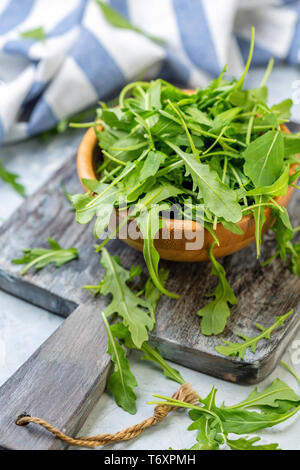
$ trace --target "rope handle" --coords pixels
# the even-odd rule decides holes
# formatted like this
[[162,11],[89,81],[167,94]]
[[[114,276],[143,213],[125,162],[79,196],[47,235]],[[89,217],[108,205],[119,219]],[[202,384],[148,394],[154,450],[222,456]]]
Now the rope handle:
[[[170,412],[176,408],[168,405],[159,405],[155,407],[153,416],[137,424],[122,430],[114,434],[109,434],[109,433],[87,437],[85,436],[73,438],[65,434],[41,418],[33,417],[27,414],[23,414],[18,416],[15,422],[17,426],[25,426],[31,423],[37,424],[47,430],[61,440],[72,446],[88,447],[91,448],[102,446],[121,441],[125,441],[136,438],[147,429],[162,421]],[[199,398],[198,396],[189,383],[185,383],[173,394],[172,398],[191,404],[195,404],[199,402]]]

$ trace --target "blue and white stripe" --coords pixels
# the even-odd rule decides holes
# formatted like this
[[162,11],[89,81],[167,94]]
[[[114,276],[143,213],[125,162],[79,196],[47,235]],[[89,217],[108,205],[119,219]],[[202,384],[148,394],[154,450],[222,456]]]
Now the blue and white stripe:
[[[147,78],[161,77],[192,87],[205,85],[210,78],[218,75],[226,62],[230,74],[240,74],[248,52],[251,26],[256,26],[256,41],[253,64],[265,64],[270,57],[293,64],[300,64],[300,0],[107,0],[111,6],[133,24],[149,34],[164,39],[161,44],[131,30],[115,28],[107,22],[95,0],[0,0],[0,143],[22,139],[49,129],[62,119],[80,111],[116,93],[123,85],[144,73]],[[46,42],[21,38],[20,33],[41,26],[47,32]]]

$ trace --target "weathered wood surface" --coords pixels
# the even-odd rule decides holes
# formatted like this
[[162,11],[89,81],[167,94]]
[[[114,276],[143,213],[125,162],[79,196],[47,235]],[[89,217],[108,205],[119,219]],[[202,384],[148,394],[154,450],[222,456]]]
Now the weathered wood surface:
[[[81,285],[96,283],[103,277],[103,272],[93,248],[95,241],[92,234],[92,226],[81,226],[76,224],[74,215],[62,189],[62,182],[71,194],[80,190],[75,170],[74,160],[70,160],[38,193],[25,201],[21,208],[0,228],[0,288],[64,317],[72,314],[62,325],[0,389],[0,444],[1,448],[34,449],[60,448],[61,444],[46,432],[30,425],[24,429],[13,424],[16,416],[24,411],[44,418],[69,433],[76,433],[88,413],[103,390],[109,365],[106,349],[106,335],[100,314],[107,301],[103,298],[92,299],[89,293],[81,289]],[[255,355],[248,351],[244,360],[224,357],[215,352],[215,346],[221,342],[220,337],[205,337],[200,333],[199,324],[200,319],[194,313],[206,303],[205,295],[214,289],[217,280],[210,276],[210,263],[193,264],[161,262],[172,271],[167,288],[182,295],[178,302],[165,297],[159,303],[156,328],[151,337],[153,343],[157,344],[166,358],[200,371],[238,383],[252,383],[260,381],[270,373],[299,324],[299,306],[300,280],[291,274],[279,260],[264,269],[256,259],[254,244],[242,251],[224,259],[223,263],[238,299],[238,305],[234,307],[227,327],[222,337],[230,341],[236,341],[235,330],[252,337],[258,333],[254,325],[257,321],[267,327],[274,322],[274,317],[294,308],[296,313],[289,318],[283,327],[274,332],[270,341],[260,341]],[[21,266],[11,265],[11,259],[18,257],[24,247],[45,246],[46,237],[55,237],[63,246],[77,246],[81,257],[57,270],[50,265],[36,274],[33,270],[21,278],[18,273]],[[110,252],[121,257],[126,267],[139,263],[144,265],[142,255],[120,241],[114,240],[108,246]],[[295,195],[290,205],[294,224],[300,224],[299,209],[300,195]],[[270,257],[274,250],[274,243],[271,236],[267,235],[263,244],[264,258]]]

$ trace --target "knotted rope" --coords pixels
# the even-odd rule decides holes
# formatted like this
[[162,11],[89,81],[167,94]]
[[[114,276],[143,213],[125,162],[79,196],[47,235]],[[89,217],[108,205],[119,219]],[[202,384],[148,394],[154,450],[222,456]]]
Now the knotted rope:
[[[93,448],[94,447],[103,446],[121,441],[125,441],[136,438],[147,429],[162,421],[172,410],[176,408],[168,405],[159,405],[155,407],[153,416],[137,424],[122,430],[114,434],[107,433],[88,437],[84,436],[75,438],[68,436],[41,418],[33,417],[26,415],[20,415],[16,420],[16,424],[19,426],[27,426],[30,422],[41,426],[61,440],[72,446],[89,447]],[[189,383],[185,383],[173,394],[172,398],[191,404],[195,404],[199,402],[199,397],[194,391]]]

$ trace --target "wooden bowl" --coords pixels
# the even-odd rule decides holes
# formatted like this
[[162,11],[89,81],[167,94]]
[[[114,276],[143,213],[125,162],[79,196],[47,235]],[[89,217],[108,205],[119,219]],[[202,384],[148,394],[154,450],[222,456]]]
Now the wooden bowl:
[[[188,220],[165,219],[165,226],[159,233],[155,241],[155,245],[162,259],[174,261],[193,262],[205,261],[209,259],[209,249],[214,240],[211,234],[197,222]],[[242,229],[243,234],[239,235],[231,232],[224,228],[222,224],[218,223],[215,233],[220,242],[220,246],[215,246],[214,251],[215,258],[221,257],[229,255],[244,248],[255,240],[255,223],[253,215],[246,215],[236,224]],[[97,138],[93,128],[90,128],[86,133],[79,147],[77,159],[77,168],[79,179],[84,189],[87,190],[82,183],[82,179],[88,179],[97,180],[96,169],[96,161],[101,155],[101,151],[98,145]],[[131,233],[138,233],[137,237],[131,238],[128,233],[121,230],[118,236],[122,239],[129,245],[140,251],[143,251],[143,240],[140,231],[135,227]],[[294,191],[293,187],[290,186],[286,194],[275,199],[279,205],[285,207],[288,203]],[[270,207],[265,209],[266,221],[262,229],[262,233],[266,232],[272,225],[275,220],[271,215],[272,211]],[[127,211],[121,211],[117,213],[119,223],[127,216]],[[198,241],[197,249],[193,249],[193,239]],[[281,127],[286,132],[290,132],[286,126]],[[130,224],[135,224],[134,219]],[[294,170],[291,167],[291,174]]]

